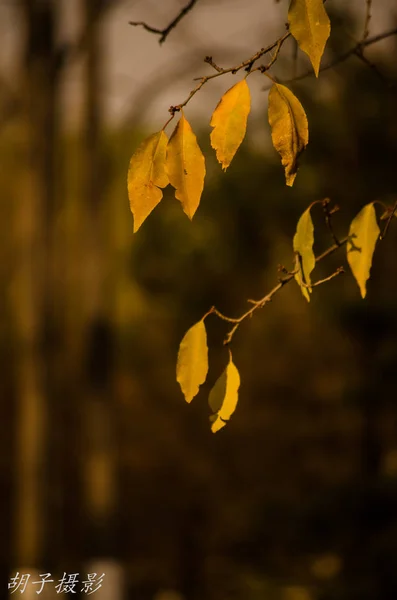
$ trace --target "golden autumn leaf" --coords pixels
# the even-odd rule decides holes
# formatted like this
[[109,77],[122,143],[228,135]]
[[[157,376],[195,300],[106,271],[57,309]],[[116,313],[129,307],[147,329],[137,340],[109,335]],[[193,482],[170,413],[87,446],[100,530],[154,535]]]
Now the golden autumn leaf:
[[230,351],[230,360],[225,370],[216,382],[209,395],[209,403],[210,407],[214,413],[210,418],[212,432],[215,433],[224,427],[234,412],[238,401],[238,391],[240,384],[240,378],[239,373],[232,360],[232,356]]
[[220,100],[212,116],[210,124],[213,128],[210,136],[211,142],[211,146],[215,149],[217,158],[225,171],[230,164],[236,152],[244,138],[246,131],[247,120],[250,110],[251,103],[249,88],[245,78],[227,91]]
[[130,203],[130,207],[134,217],[134,232],[136,232],[151,212],[162,199],[163,194],[160,188],[166,187],[169,182],[165,168],[166,150],[168,138],[162,129],[160,132],[153,134],[142,142],[130,160],[128,175],[128,194]]
[[196,137],[183,113],[175,129],[170,138],[167,149],[166,167],[170,183],[176,189],[175,196],[181,203],[184,211],[190,219],[192,219],[199,205],[202,192],[204,186],[205,168],[205,160],[197,141]]
[[268,117],[271,128],[272,141],[275,148],[279,153],[285,170],[286,181],[287,185],[292,186],[295,179],[298,167],[298,158],[308,144],[308,124],[305,112],[301,104],[294,94],[285,86],[276,83],[272,85],[269,94]]
[[315,256],[313,251],[314,237],[314,228],[309,207],[301,216],[298,222],[297,229],[293,241],[293,250],[298,254],[297,267],[298,271],[295,275],[296,280],[300,286],[303,296],[310,302],[311,284],[311,280],[310,276],[315,266]]
[[330,34],[330,21],[326,11],[322,0],[291,0],[288,14],[289,30],[297,42],[300,49],[308,55],[312,64],[316,77],[318,77],[321,59],[324,52],[325,46]]
[[180,344],[177,361],[177,380],[179,384],[187,402],[190,403],[194,396],[196,396],[199,390],[199,386],[205,382],[208,370],[208,351],[206,331],[204,321],[201,320],[189,329],[183,338]]
[[380,230],[377,222],[374,204],[370,203],[365,206],[356,216],[351,223],[349,231],[349,238],[347,244],[347,258],[353,274],[359,286],[362,298],[366,297],[366,283],[369,278],[373,255],[376,243],[380,233]]

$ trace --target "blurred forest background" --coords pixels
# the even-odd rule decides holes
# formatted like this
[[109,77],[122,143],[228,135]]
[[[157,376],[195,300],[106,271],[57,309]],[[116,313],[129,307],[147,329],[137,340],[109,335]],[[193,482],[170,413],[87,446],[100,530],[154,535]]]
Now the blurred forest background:
[[[226,314],[241,314],[248,298],[259,298],[277,282],[277,264],[292,266],[292,239],[299,216],[312,201],[329,197],[342,208],[335,218],[336,234],[345,235],[351,220],[363,205],[376,199],[392,204],[396,197],[397,121],[397,46],[395,37],[367,49],[379,73],[353,56],[315,79],[309,76],[291,85],[308,113],[311,140],[293,188],[286,188],[280,160],[270,145],[265,78],[258,74],[249,79],[254,101],[246,139],[226,174],[222,173],[209,146],[209,118],[221,94],[237,79],[230,75],[204,87],[186,110],[207,159],[207,178],[201,206],[191,224],[170,191],[134,237],[125,181],[130,157],[143,137],[163,127],[169,104],[184,100],[192,86],[192,79],[211,69],[201,61],[210,53],[221,65],[237,64],[281,35],[289,3],[201,0],[161,48],[155,35],[128,26],[128,21],[144,19],[159,27],[166,25],[185,2],[78,0],[0,0],[5,46],[11,48],[12,59],[0,61],[0,186],[1,196],[0,297],[2,434],[0,438],[1,528],[1,568],[3,581],[19,573],[106,573],[97,598],[117,600],[395,600],[397,592],[397,228],[393,222],[385,241],[378,244],[365,302],[350,274],[315,289],[309,306],[293,283],[239,330],[233,342],[233,356],[242,378],[239,405],[229,424],[215,436],[210,432],[207,394],[228,359],[221,343],[227,330],[215,317],[209,317],[210,379],[188,407],[175,380],[176,351],[185,331],[214,304]],[[344,53],[362,33],[365,2],[346,4],[327,1],[333,29],[323,64]],[[307,70],[308,64],[289,39],[273,72],[283,81]],[[374,2],[371,35],[397,26],[394,1]],[[114,33],[138,41],[133,50],[110,56],[104,31],[115,10]],[[143,77],[118,87],[113,109],[109,109],[111,70],[118,61]],[[343,249],[315,268],[318,279],[346,262]],[[317,210],[317,253],[333,243]],[[64,11],[73,6],[74,38],[60,34]],[[147,74],[145,63],[161,55],[161,73]],[[218,28],[217,46],[213,32],[204,43],[205,26]],[[229,37],[237,21],[243,36]],[[210,20],[216,7],[219,21]],[[47,589],[41,597],[56,597]]]

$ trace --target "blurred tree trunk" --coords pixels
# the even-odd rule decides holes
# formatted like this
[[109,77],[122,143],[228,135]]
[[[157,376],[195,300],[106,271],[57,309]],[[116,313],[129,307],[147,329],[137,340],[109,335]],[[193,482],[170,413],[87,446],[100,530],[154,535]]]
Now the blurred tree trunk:
[[[87,524],[85,553],[95,571],[94,559],[98,559],[103,564],[103,559],[115,557],[117,535],[115,535],[116,501],[114,411],[112,404],[113,352],[113,334],[108,317],[106,284],[107,270],[105,223],[105,205],[107,178],[102,132],[103,114],[102,104],[103,42],[101,35],[101,19],[104,3],[99,0],[82,0],[86,45],[85,72],[84,76],[85,96],[83,171],[83,194],[86,216],[84,237],[86,244],[84,258],[83,276],[85,325],[85,364],[84,405],[82,427],[84,455],[83,474],[85,482],[85,520]],[[112,597],[116,600],[121,596],[120,583],[115,580],[112,584]]]
[[44,566],[45,539],[48,533],[45,520],[47,496],[46,477],[47,410],[53,351],[52,255],[53,225],[55,206],[55,145],[57,126],[56,112],[57,96],[57,70],[55,46],[55,31],[57,2],[50,0],[22,0],[21,7],[26,33],[21,88],[26,142],[24,148],[26,177],[15,184],[20,188],[19,201],[15,217],[16,267],[13,290],[13,310],[16,339],[16,431],[14,541],[13,557],[16,565],[27,567]]
[[378,538],[385,526],[385,516],[388,510],[388,496],[387,487],[382,486],[382,470],[384,447],[381,425],[385,406],[385,399],[379,391],[381,390],[379,383],[382,379],[379,358],[382,347],[389,334],[391,320],[380,309],[373,305],[362,307],[354,306],[353,310],[346,309],[348,317],[346,327],[355,342],[355,353],[359,362],[361,374],[361,383],[357,391],[356,401],[359,408],[362,423],[359,441],[359,461],[356,478],[352,482],[352,493],[355,509],[350,536],[345,548],[343,573],[347,592],[352,600],[371,597],[372,592],[366,589],[370,580],[374,581],[381,598],[386,596],[389,583],[383,572],[375,567],[371,553],[373,546],[373,540]]
[[184,600],[200,600],[208,597],[208,593],[206,589],[205,574],[205,555],[204,538],[206,527],[206,517],[204,505],[199,502],[192,500],[181,519],[180,542],[180,591]]

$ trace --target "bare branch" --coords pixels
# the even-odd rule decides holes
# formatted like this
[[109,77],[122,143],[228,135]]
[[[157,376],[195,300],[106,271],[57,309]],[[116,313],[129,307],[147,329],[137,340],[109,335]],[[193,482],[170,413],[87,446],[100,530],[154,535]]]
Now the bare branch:
[[129,24],[133,26],[142,26],[145,30],[155,34],[160,35],[159,43],[162,44],[166,39],[172,30],[177,26],[180,21],[193,7],[196,4],[197,0],[190,0],[188,3],[169,24],[168,26],[163,29],[159,29],[151,26],[144,22],[134,22],[130,21]]
[[[214,314],[224,321],[233,324],[232,329],[228,332],[224,341],[224,346],[230,343],[235,333],[243,321],[252,316],[255,311],[263,307],[272,300],[273,296],[277,293],[288,283],[294,279],[296,271],[289,272],[285,267],[279,265],[278,271],[284,274],[279,279],[278,284],[271,289],[269,293],[259,300],[248,300],[248,303],[252,304],[251,308],[245,312],[239,317],[229,317],[220,312],[215,306],[211,308],[204,317],[205,318],[210,314]],[[349,236],[344,237],[342,240],[338,240],[333,232],[330,220],[330,216],[340,208],[336,206],[332,209],[329,209],[329,199],[325,199],[322,203],[324,210],[328,216],[327,223],[333,236],[335,243],[315,258],[315,263],[318,263],[335,252],[349,241]],[[336,271],[327,277],[312,284],[310,287],[316,287],[330,281],[339,275],[345,272],[343,267],[338,267]],[[381,236],[383,240],[393,217],[397,212],[397,199],[393,207],[389,207],[387,217],[387,222],[384,231]]]
[[356,49],[355,55],[370,68],[373,70],[373,71],[381,81],[385,84],[390,84],[390,81],[385,77],[374,63],[373,63],[365,56],[361,47],[360,47]]
[[[181,110],[192,98],[208,81],[231,72],[234,74],[243,69],[244,69],[250,73],[257,69],[263,72],[267,71],[276,60],[281,47],[285,41],[291,34],[287,32],[277,40],[265,48],[262,48],[252,56],[244,61],[239,65],[227,68],[221,68],[213,62],[212,57],[207,57],[203,60],[211,65],[216,71],[216,73],[199,78],[199,83],[191,91],[186,99],[181,104],[169,107],[169,111],[172,115]],[[268,65],[261,66],[256,69],[252,70],[252,67],[257,60],[271,51],[276,48],[274,55]]]
[[[295,272],[290,272],[284,277],[279,278],[279,281],[277,285],[273,287],[271,291],[259,300],[249,300],[248,302],[252,304],[251,308],[239,317],[234,318],[226,316],[213,306],[204,317],[210,314],[214,314],[222,320],[234,324],[232,328],[228,333],[224,341],[224,346],[230,343],[235,333],[243,321],[252,316],[255,311],[263,307],[272,300],[273,296],[277,293],[288,283],[295,278]],[[341,247],[346,244],[349,238],[345,236],[345,238],[331,246],[315,259],[317,263],[333,253]],[[335,277],[345,272],[344,271],[343,267],[339,267],[334,273],[327,277],[314,283],[312,287],[318,286],[333,279]],[[281,270],[285,273],[285,268]]]

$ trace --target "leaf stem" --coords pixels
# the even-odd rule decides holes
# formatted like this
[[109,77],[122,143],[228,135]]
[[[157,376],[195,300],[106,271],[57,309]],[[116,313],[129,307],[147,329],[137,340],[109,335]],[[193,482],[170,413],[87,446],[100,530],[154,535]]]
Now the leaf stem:
[[385,226],[384,230],[381,234],[380,239],[382,240],[385,238],[391,222],[393,218],[393,217],[397,212],[397,199],[391,211]]
[[172,113],[169,119],[167,120],[162,129],[163,130],[167,127],[170,122],[174,119],[175,113]]

